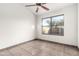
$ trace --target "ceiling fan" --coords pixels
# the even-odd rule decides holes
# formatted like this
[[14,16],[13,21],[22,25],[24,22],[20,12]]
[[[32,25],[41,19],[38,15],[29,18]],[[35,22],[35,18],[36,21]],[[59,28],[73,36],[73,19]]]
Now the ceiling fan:
[[42,5],[47,4],[45,3],[36,3],[32,5],[26,5],[25,7],[37,6],[36,12],[40,11],[39,10],[39,6],[40,7],[48,11],[50,9]]

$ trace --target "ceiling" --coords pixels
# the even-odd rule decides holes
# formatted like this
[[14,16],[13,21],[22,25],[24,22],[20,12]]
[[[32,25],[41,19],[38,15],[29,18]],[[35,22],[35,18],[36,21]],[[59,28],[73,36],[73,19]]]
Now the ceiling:
[[[48,3],[43,5],[47,7],[51,10],[47,11],[40,7],[39,6],[39,10],[37,14],[36,11],[35,13],[37,6],[28,7],[24,7],[27,8],[33,13],[37,15],[39,15],[53,11],[61,8],[67,7],[67,6],[75,4],[76,3]],[[24,5],[31,5],[36,3],[27,3],[22,5],[26,6]]]

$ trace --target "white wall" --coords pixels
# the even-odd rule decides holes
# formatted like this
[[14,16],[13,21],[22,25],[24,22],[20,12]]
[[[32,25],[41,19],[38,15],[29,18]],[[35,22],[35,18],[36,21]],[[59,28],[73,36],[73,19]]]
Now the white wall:
[[[79,47],[79,15],[78,17],[78,49]],[[78,5],[78,16],[79,14],[79,3]]]
[[[66,7],[62,9],[58,10],[45,14],[38,16],[37,26],[37,30],[38,34],[37,33],[37,38],[51,41],[62,43],[72,45],[77,46],[77,12],[78,14],[77,9],[77,4],[74,4],[74,5]],[[48,17],[56,15],[61,15],[59,14],[64,14],[64,36],[48,35],[43,35],[42,33],[42,29],[41,25],[42,21],[42,18],[47,17]]]
[[12,46],[23,42],[31,40],[35,38],[35,29],[34,31],[35,23],[35,16],[24,7],[19,4],[0,4],[0,49]]

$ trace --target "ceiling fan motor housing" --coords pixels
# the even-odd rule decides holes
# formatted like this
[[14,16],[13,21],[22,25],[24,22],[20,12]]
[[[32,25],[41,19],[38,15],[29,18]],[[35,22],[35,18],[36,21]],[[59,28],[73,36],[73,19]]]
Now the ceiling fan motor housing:
[[41,6],[41,3],[36,3],[37,6]]

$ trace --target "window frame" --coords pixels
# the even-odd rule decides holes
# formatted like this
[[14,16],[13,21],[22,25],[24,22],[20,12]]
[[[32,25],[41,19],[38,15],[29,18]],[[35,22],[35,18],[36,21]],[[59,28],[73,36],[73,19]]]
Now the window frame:
[[[53,17],[62,16],[63,15],[64,17],[64,14],[59,14],[61,15],[57,15],[48,17],[42,18],[42,22],[40,23],[42,23],[41,25],[42,29],[41,27],[42,31],[41,31],[43,35],[55,35],[53,34],[47,34],[43,33],[43,27],[51,27],[49,26],[43,26],[43,20],[49,18],[50,18],[50,22],[53,23],[51,22]],[[54,36],[65,36],[63,35],[57,35],[57,34]],[[50,23],[49,25],[51,25]],[[63,19],[64,19],[64,18],[63,17]]]

